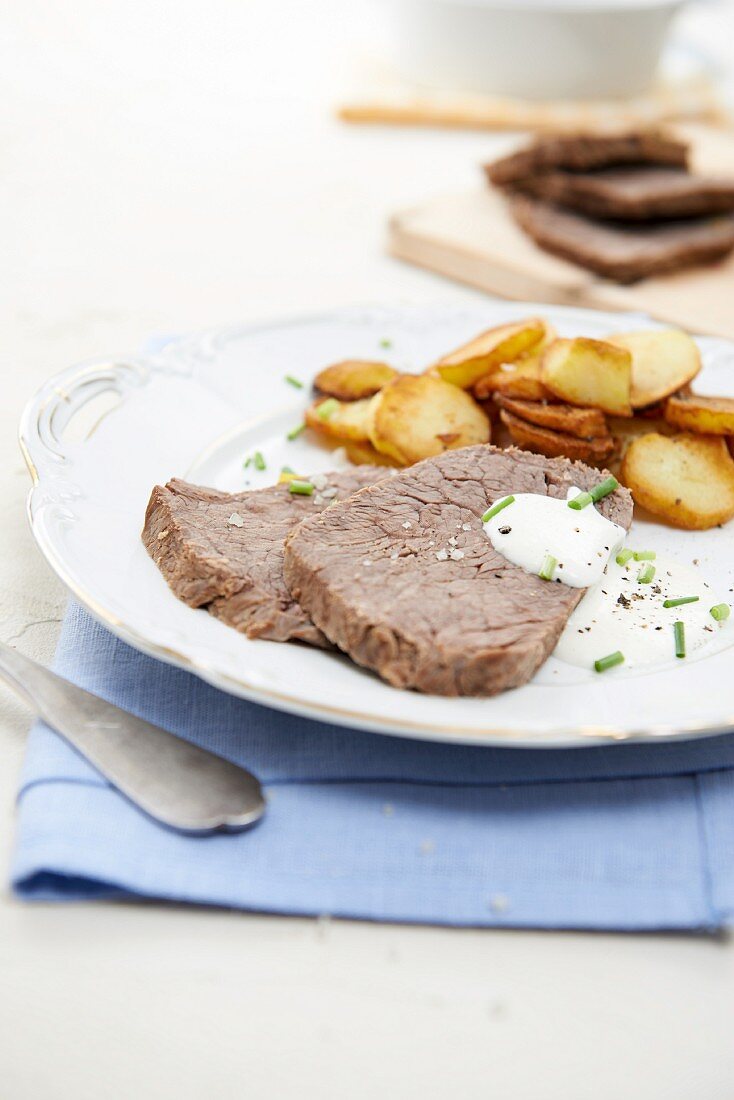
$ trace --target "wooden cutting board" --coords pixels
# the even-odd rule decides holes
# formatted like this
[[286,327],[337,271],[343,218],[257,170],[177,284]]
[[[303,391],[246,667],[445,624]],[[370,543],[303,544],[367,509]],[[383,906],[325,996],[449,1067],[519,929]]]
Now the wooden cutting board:
[[[734,338],[734,254],[722,263],[692,269],[667,276],[648,279],[631,286],[619,286],[539,249],[515,224],[500,193],[486,186],[467,193],[440,197],[421,206],[394,214],[389,223],[389,252],[396,257],[492,293],[512,299],[644,312],[658,319],[695,331]],[[689,126],[675,128],[675,133],[691,143],[693,170],[704,173],[734,176],[734,135],[730,132]]]

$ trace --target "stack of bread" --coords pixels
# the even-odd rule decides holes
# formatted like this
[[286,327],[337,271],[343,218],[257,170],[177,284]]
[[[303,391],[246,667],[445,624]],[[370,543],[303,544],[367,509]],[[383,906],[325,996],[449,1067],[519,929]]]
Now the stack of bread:
[[618,283],[631,283],[651,276],[722,259],[734,248],[734,180],[695,174],[689,170],[687,144],[654,130],[613,134],[540,138],[527,148],[485,166],[488,182],[504,191],[516,222],[540,247]]

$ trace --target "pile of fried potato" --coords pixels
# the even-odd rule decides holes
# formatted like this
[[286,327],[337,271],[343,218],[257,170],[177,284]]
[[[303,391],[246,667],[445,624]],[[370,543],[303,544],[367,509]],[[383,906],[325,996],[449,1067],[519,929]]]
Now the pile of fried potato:
[[449,449],[491,441],[557,457],[563,456],[590,464],[611,466],[640,505],[659,518],[682,528],[705,529],[734,517],[734,399],[693,394],[690,384],[702,367],[696,342],[682,330],[662,329],[613,334],[602,340],[583,337],[561,338],[543,318],[530,318],[489,329],[418,374],[401,373],[384,362],[352,360],[328,366],[315,377],[316,398],[306,413],[306,424],[323,438],[345,447],[351,462],[406,466]]

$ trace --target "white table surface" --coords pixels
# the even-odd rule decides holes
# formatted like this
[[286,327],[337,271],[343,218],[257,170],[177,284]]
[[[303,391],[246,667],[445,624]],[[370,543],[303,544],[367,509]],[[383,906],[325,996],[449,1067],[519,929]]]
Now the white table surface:
[[[28,480],[14,437],[23,402],[50,372],[86,357],[136,348],[149,335],[365,301],[432,301],[466,292],[385,258],[380,244],[387,211],[475,179],[475,164],[497,146],[487,136],[342,127],[330,119],[329,104],[376,26],[371,12],[337,0],[211,0],[203,5],[190,0],[17,0],[0,15],[0,187],[2,400],[0,404],[0,636],[45,662],[51,658],[66,597],[34,547],[23,516]],[[734,1094],[734,946],[729,938],[463,931],[279,918],[144,904],[20,905],[5,888],[0,896],[0,1097],[4,1100],[321,1098],[490,1096],[515,1100],[728,1099]],[[28,713],[2,687],[0,698],[0,872],[7,883],[17,777],[28,723]],[[695,31],[714,47],[732,36],[732,14],[710,7],[695,17]]]

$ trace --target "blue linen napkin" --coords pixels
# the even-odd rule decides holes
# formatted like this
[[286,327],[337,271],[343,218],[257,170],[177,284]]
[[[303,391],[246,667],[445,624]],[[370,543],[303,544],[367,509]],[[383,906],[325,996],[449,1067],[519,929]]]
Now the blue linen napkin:
[[69,606],[54,666],[61,675],[256,772],[266,787],[270,807],[264,821],[249,833],[188,839],[154,823],[108,785],[91,766],[41,722],[32,729],[19,795],[19,819],[11,882],[20,898],[50,900],[137,896],[278,912],[462,925],[613,929],[714,929],[734,916],[734,736],[658,745],[613,745],[571,750],[533,750],[465,747],[401,740],[301,719],[225,695],[189,674],[153,660],[122,644],[75,605]]

